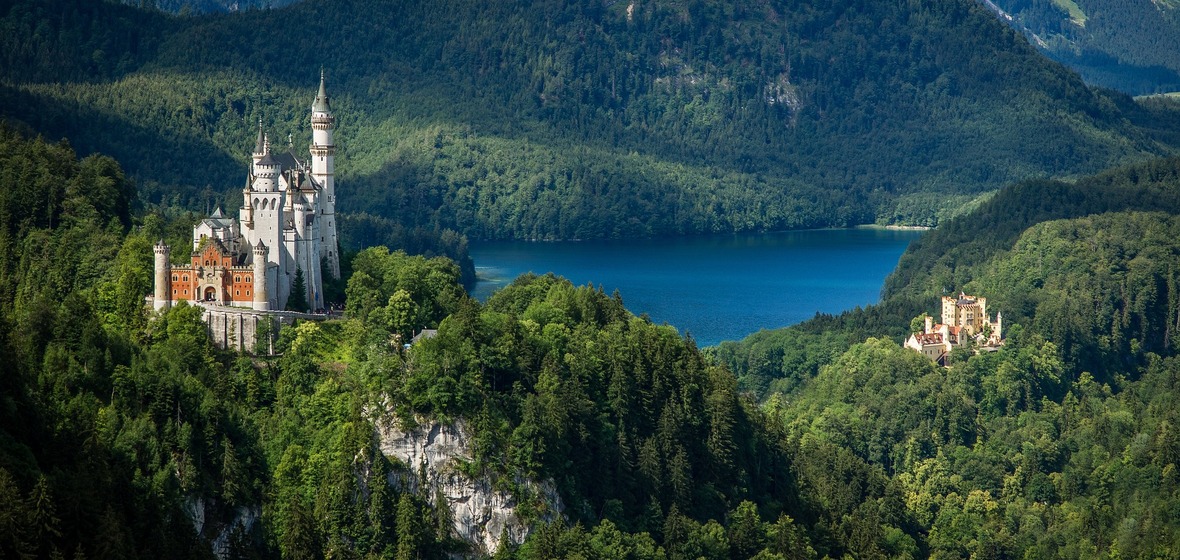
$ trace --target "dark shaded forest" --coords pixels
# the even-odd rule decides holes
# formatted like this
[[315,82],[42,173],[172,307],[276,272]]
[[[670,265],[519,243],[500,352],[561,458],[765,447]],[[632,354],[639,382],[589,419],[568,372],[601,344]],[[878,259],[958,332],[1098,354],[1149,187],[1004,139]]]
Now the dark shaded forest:
[[[850,0],[813,6],[768,2],[703,3],[443,3],[307,2],[280,9],[183,18],[114,4],[58,0],[21,0],[1,13],[3,115],[52,138],[67,137],[84,153],[101,150],[114,156],[138,179],[144,201],[201,210],[221,203],[234,212],[233,194],[258,119],[279,139],[291,133],[298,145],[307,137],[306,112],[318,67],[326,67],[340,125],[340,212],[380,216],[410,231],[452,231],[476,239],[616,238],[886,223],[934,225],[1005,183],[1036,176],[1074,176],[1172,151],[1175,142],[1176,104],[1162,100],[1142,104],[1115,92],[1091,90],[1073,73],[1043,56],[974,1],[887,3]],[[273,41],[263,30],[286,28],[289,21],[301,22],[298,32]]]
[[1137,95],[1154,94],[1180,91],[1180,7],[1173,2],[1092,0],[995,0],[995,4],[1012,17],[1011,24],[1029,34],[1032,42],[1053,58],[1077,71],[1088,83]]

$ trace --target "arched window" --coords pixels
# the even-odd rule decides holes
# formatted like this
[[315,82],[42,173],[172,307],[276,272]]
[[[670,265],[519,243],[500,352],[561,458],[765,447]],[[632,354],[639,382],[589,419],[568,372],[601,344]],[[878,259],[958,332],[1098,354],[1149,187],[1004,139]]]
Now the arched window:
[[259,207],[260,203],[259,199],[257,198],[255,198],[253,202],[255,207]]
[[179,281],[179,276],[174,274],[172,277],[172,281],[175,282]]
[[183,281],[188,282],[189,280],[189,278],[186,274],[183,278]]
[[234,282],[237,283],[241,283],[242,281],[240,276],[235,276],[234,278]]

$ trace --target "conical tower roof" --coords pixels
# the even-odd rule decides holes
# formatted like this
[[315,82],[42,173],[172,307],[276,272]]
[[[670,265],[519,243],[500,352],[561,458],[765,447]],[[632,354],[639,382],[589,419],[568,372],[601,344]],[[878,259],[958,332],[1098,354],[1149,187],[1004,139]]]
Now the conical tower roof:
[[260,117],[258,128],[258,133],[254,150],[254,154],[260,154],[264,152],[266,141],[262,125],[262,121]]
[[318,92],[311,109],[316,112],[324,112],[326,113],[331,111],[328,95],[326,91],[326,83],[324,71],[321,68],[321,79]]

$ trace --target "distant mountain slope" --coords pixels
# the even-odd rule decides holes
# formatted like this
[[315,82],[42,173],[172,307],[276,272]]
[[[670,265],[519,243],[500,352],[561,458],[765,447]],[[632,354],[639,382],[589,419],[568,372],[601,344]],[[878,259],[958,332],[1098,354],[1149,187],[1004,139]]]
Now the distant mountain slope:
[[117,0],[124,4],[149,9],[156,9],[176,14],[201,13],[217,13],[234,12],[243,10],[272,9],[284,7],[301,0]]
[[1146,94],[1180,91],[1180,3],[1173,0],[990,0],[979,0],[994,7],[1004,21],[1029,34],[1035,43],[1053,58],[1076,70],[1090,83],[1134,94]]
[[75,0],[23,0],[0,12],[0,86],[11,101],[0,112],[53,137],[66,136],[84,151],[104,149],[149,185],[147,198],[194,205],[206,188],[224,193],[236,188],[257,119],[276,132],[306,142],[306,106],[320,65],[326,66],[340,123],[343,211],[381,214],[409,227],[447,227],[481,238],[589,238],[837,226],[874,221],[931,224],[1005,182],[1032,176],[1072,176],[1170,151],[1173,131],[1139,127],[1172,114],[1167,104],[1144,108],[1128,98],[1092,91],[1068,70],[1043,58],[1020,37],[971,0],[922,5],[847,0],[817,5],[748,1],[591,4],[430,2],[385,3],[361,0],[301,3],[285,8],[188,19]]

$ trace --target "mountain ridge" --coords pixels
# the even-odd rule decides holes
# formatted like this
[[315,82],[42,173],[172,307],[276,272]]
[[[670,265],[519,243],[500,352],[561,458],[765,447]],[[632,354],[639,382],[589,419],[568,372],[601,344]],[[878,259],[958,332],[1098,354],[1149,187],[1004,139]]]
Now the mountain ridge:
[[[361,0],[189,18],[151,14],[119,6],[90,8],[101,28],[129,30],[131,39],[106,37],[99,29],[71,27],[72,17],[38,22],[33,8],[49,3],[70,12],[71,0],[23,1],[0,20],[11,31],[8,70],[0,78],[9,87],[38,94],[24,106],[5,107],[4,115],[56,136],[88,138],[79,147],[112,153],[140,178],[175,187],[189,205],[205,185],[152,168],[167,145],[158,141],[125,143],[115,130],[89,130],[76,119],[61,118],[56,126],[37,119],[81,98],[79,107],[119,115],[150,128],[187,130],[214,148],[181,154],[180,165],[208,170],[213,188],[225,194],[237,183],[223,157],[241,161],[250,135],[242,134],[259,119],[298,132],[307,95],[302,75],[326,66],[342,129],[340,173],[357,188],[341,190],[342,211],[371,212],[414,227],[447,227],[480,238],[567,238],[648,236],[898,222],[931,225],[1003,183],[1031,176],[1070,176],[1172,150],[1170,135],[1133,123],[1132,100],[1087,88],[1076,75],[1047,60],[979,5],[965,0],[931,6],[887,6],[850,0],[820,8],[748,1],[715,6],[697,2],[568,6],[554,1],[492,6],[451,2],[391,4]],[[59,25],[54,51],[66,60],[59,72],[44,64],[29,78],[19,73],[30,64],[29,44],[52,46],[54,33],[37,33],[45,25]],[[277,42],[258,30],[283,28],[290,21],[303,22]],[[128,79],[147,97],[136,106],[124,101]]]

